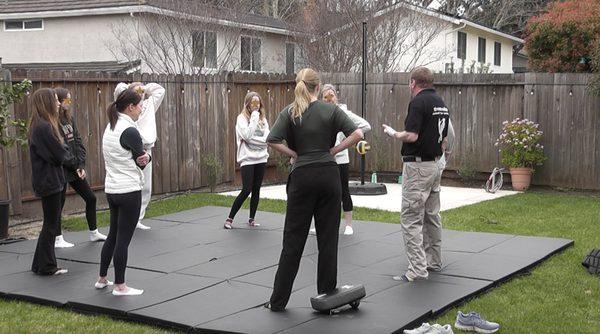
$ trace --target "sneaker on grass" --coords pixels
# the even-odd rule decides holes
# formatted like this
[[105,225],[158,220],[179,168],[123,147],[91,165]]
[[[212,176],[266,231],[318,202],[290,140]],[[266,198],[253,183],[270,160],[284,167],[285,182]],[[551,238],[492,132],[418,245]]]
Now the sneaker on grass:
[[467,314],[463,314],[460,310],[458,312],[455,324],[455,328],[465,331],[474,331],[478,333],[494,333],[498,331],[501,326],[497,323],[491,322],[484,319],[479,314],[475,312],[471,312]]

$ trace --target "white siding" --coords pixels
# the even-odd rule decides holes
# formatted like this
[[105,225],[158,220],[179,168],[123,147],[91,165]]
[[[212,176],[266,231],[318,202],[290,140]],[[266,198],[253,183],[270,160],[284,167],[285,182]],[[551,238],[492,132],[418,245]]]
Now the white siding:
[[104,43],[106,37],[112,35],[111,24],[119,22],[121,17],[128,16],[97,16],[93,17],[77,17],[44,19],[44,29],[31,31],[4,31],[4,22],[1,21],[2,27],[0,31],[0,55],[5,63],[58,62],[114,61],[115,59]]

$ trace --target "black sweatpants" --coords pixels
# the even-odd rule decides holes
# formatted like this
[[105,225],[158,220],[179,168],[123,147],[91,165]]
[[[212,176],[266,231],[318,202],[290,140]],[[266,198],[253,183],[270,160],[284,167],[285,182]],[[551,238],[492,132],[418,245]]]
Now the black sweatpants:
[[349,190],[349,164],[339,164],[338,166],[339,168],[341,185],[342,197],[342,207],[344,212],[349,212],[353,211],[353,204],[351,196]]
[[57,269],[57,263],[55,255],[54,243],[58,232],[58,226],[60,221],[61,211],[61,192],[55,192],[57,193],[42,197],[43,223],[34,255],[31,269],[34,273],[42,275],[52,275]]
[[[86,206],[86,218],[88,225],[89,230],[92,231],[97,229],[96,216],[96,197],[86,179],[79,179],[79,178],[75,180],[68,183],[77,193],[85,202]],[[67,187],[65,183],[64,189],[61,196],[61,212],[64,207],[66,196]],[[58,235],[62,235],[62,221],[59,221],[58,230]]]
[[137,224],[140,212],[141,204],[141,191],[121,194],[106,194],[110,210],[110,226],[108,235],[101,252],[100,274],[101,278],[107,276],[107,271],[112,258],[114,263],[115,277],[115,284],[123,284],[125,281],[125,272],[127,264],[128,248]]
[[260,197],[260,191],[266,167],[266,163],[259,163],[261,164],[246,165],[241,167],[242,185],[242,189],[234,201],[229,215],[229,219],[233,219],[249,195],[252,193],[250,205],[250,217],[248,218],[254,219],[257,210]]
[[330,292],[336,288],[337,280],[337,267],[338,235],[340,220],[341,194],[339,168],[333,164],[319,164],[301,167],[294,170],[289,177],[287,187],[287,206],[285,220],[283,240],[283,246],[274,283],[274,288],[270,301],[272,310],[279,310],[284,309],[289,300],[313,216],[314,216],[318,249],[317,289],[319,294]]

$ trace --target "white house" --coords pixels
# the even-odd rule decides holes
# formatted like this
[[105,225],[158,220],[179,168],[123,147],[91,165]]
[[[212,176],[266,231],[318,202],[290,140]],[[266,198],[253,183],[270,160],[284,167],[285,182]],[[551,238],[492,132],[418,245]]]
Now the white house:
[[[233,15],[229,12],[209,7],[184,8],[185,1],[180,8],[177,1],[127,0],[117,1],[107,0],[73,1],[66,0],[44,1],[23,0],[19,1],[0,1],[0,56],[6,67],[17,67],[67,69],[71,67],[81,69],[120,69],[126,71],[139,70],[150,73],[166,60],[158,58],[154,60],[149,57],[135,57],[135,46],[129,55],[125,55],[123,41],[114,36],[121,31],[129,32],[133,36],[144,36],[151,33],[152,23],[140,23],[142,19],[156,19],[168,16],[199,22],[210,28],[199,31],[191,31],[180,39],[179,45],[186,54],[182,56],[192,68],[203,70],[198,72],[209,72],[214,69],[265,72],[293,73],[298,67],[299,50],[293,39],[294,33],[280,20],[255,14]],[[169,58],[178,58],[174,53]]]
[[[306,64],[302,48],[294,42],[298,34],[284,22],[273,18],[254,14],[233,15],[231,11],[199,5],[192,9],[182,6],[194,2],[173,0],[169,1],[147,0],[99,0],[77,1],[68,0],[44,1],[23,0],[19,1],[0,1],[0,57],[7,68],[14,67],[121,71],[166,72],[165,65],[179,64],[182,68],[168,71],[202,73],[218,70],[236,70],[260,72],[293,73]],[[425,65],[437,72],[462,72],[476,71],[485,66],[491,73],[513,73],[513,47],[525,42],[521,39],[466,20],[442,14],[426,8],[399,2],[375,13],[375,17],[394,17],[391,13],[398,10],[409,11],[417,18],[418,25],[425,27],[435,25],[441,27],[426,45],[417,48],[421,54],[411,56],[410,52],[398,59],[392,71],[406,71],[417,65]],[[178,33],[172,48],[182,48],[182,52],[159,52],[154,56],[139,56],[139,50],[144,48],[134,37],[156,34],[153,30],[165,16],[200,23],[203,28]],[[423,37],[417,30],[410,39],[414,42]],[[170,42],[165,41],[157,44],[169,46]],[[124,41],[134,41],[124,46]]]
[[[434,10],[423,7],[412,5],[401,1],[375,13],[374,17],[387,17],[394,19],[406,17],[408,13],[418,19],[405,21],[418,25],[417,29],[413,28],[413,39],[425,38],[418,29],[431,30],[433,26],[437,27],[436,34],[428,44],[423,46],[422,55],[415,62],[414,51],[408,52],[407,56],[400,58],[396,68],[408,71],[413,66],[424,65],[437,72],[462,72],[477,71],[483,68],[492,73],[513,73],[513,49],[524,43],[523,39],[486,27],[468,20],[443,14]],[[402,16],[394,16],[394,11],[402,11]]]

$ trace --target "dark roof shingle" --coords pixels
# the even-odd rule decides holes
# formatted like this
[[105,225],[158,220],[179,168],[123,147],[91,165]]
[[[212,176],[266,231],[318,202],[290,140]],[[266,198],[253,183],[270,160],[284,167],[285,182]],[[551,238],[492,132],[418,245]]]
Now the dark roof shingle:
[[261,15],[245,13],[239,13],[230,9],[221,8],[205,5],[192,0],[88,0],[84,1],[70,0],[0,0],[0,14],[53,11],[91,9],[144,5],[177,12],[185,8],[185,14],[189,14],[226,20],[239,23],[287,30],[290,27],[284,21],[271,17]]

